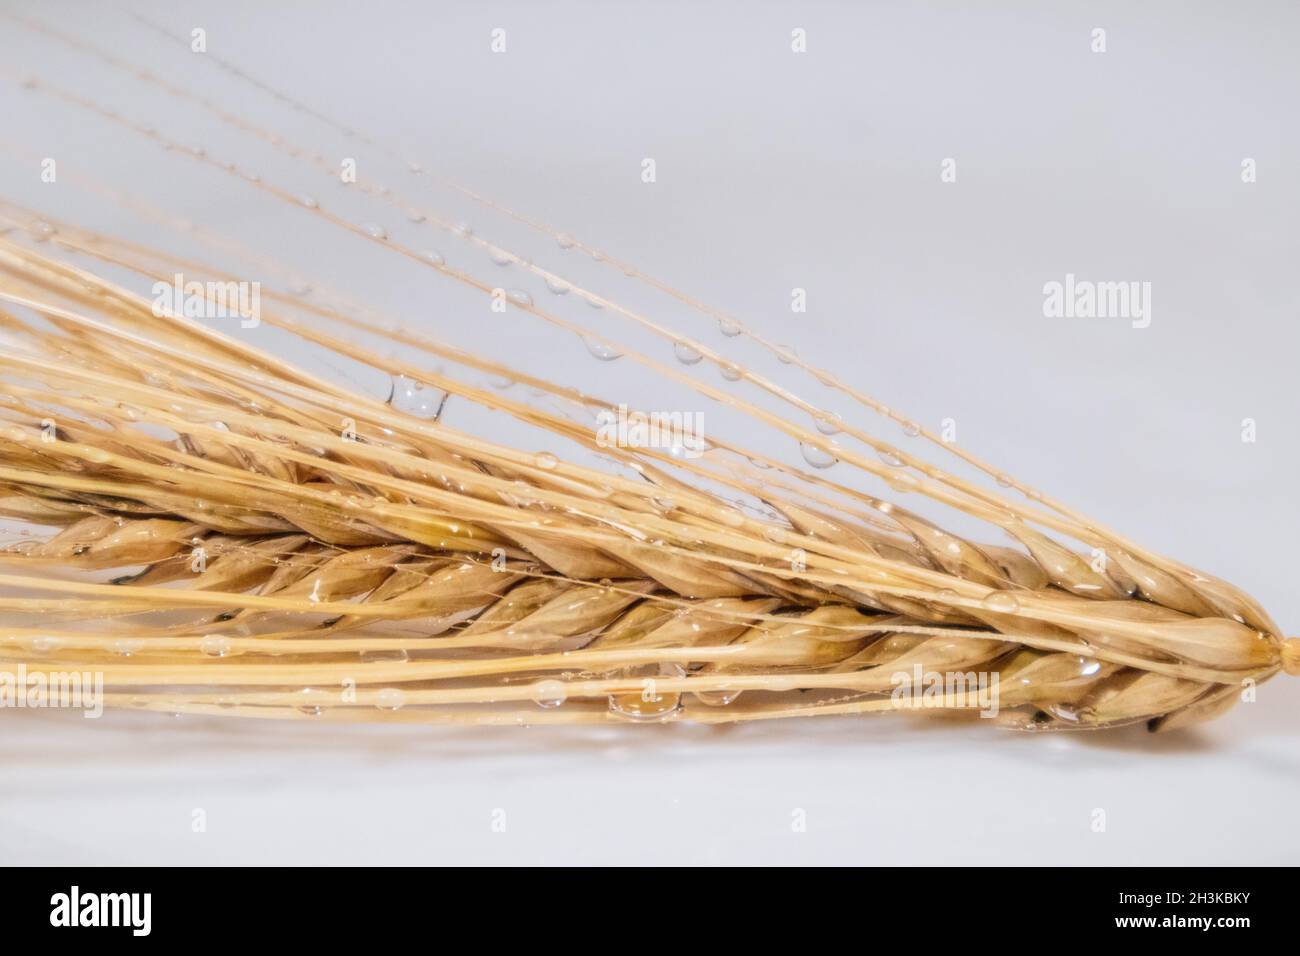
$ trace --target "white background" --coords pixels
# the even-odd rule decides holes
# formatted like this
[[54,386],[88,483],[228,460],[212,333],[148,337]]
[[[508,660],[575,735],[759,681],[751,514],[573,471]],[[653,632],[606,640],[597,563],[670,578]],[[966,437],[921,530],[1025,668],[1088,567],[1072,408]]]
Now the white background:
[[[1297,576],[1297,185],[1300,10],[1291,4],[949,4],[945,3],[135,3],[177,33],[205,27],[210,51],[488,194],[570,231],[723,308],[930,425],[955,417],[962,444],[1147,545],[1243,585],[1287,628],[1300,622]],[[123,715],[5,713],[0,746],[0,860],[16,863],[1205,863],[1298,862],[1295,804],[1300,795],[1300,687],[1282,676],[1217,723],[1178,734],[1026,735],[887,719],[807,721],[731,728],[610,726],[599,730],[348,728]],[[552,378],[653,402],[654,387],[534,329],[504,337],[443,283],[348,236],[335,237],[252,191],[12,80],[28,72],[63,85],[349,211],[354,198],[179,101],[56,43],[0,20],[0,179],[5,197],[99,228],[180,250],[188,243],[73,185],[76,175],[98,177],[267,252],[460,344],[533,361]],[[401,167],[269,99],[130,19],[121,4],[10,4],[136,61],[331,156],[356,155],[364,169],[561,265],[558,248],[406,175]],[[1044,318],[1041,286],[1065,276],[1152,283],[1152,324]],[[726,344],[708,322],[585,263],[580,276],[717,345]],[[40,184],[37,160],[59,157],[61,184]],[[808,289],[808,314],[789,313],[791,288]],[[507,29],[508,53],[489,53],[494,27]],[[789,51],[793,28],[807,29],[808,53]],[[642,158],[656,159],[658,182],[640,182]],[[957,183],[940,182],[940,162],[956,159]],[[1242,419],[1257,421],[1258,441],[1241,442]],[[1107,52],[1090,52],[1095,27],[1106,29]],[[1245,157],[1257,161],[1258,182],[1240,180]],[[190,831],[194,808],[207,812],[207,833]],[[1106,811],[1107,832],[1091,832],[1094,809]],[[752,434],[753,443],[783,455],[774,438]],[[449,261],[472,257],[441,237]]]

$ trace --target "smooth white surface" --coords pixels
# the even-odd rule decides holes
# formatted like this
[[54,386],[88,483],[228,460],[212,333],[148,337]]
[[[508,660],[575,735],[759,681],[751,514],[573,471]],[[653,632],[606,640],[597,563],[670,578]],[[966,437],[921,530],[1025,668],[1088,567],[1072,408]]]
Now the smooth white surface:
[[[1298,628],[1296,294],[1298,11],[1292,4],[1001,4],[977,14],[962,4],[274,4],[136,4],[179,33],[204,25],[211,49],[456,177],[667,278],[929,424],[955,417],[961,443],[1153,548],[1225,577],[1256,595],[1285,627]],[[354,728],[123,715],[0,713],[0,860],[16,863],[1208,863],[1298,862],[1300,685],[1281,677],[1219,722],[1180,735],[1030,736],[895,720],[802,721],[727,729],[614,727],[597,731]],[[251,245],[462,345],[531,359],[548,377],[653,404],[655,383],[589,360],[571,341],[523,327],[506,337],[455,289],[348,236],[338,237],[219,176],[42,95],[19,91],[5,76],[3,140],[29,152],[0,158],[6,197],[152,243],[188,243],[75,186],[75,176],[99,177]],[[106,5],[52,2],[32,11],[334,156],[357,155],[363,169],[630,302],[752,360],[705,321],[450,195],[239,84]],[[8,70],[62,83],[365,220],[374,208],[184,104],[0,21],[0,56]],[[1153,325],[1043,318],[1042,284],[1065,276],[1153,282]],[[495,267],[388,214],[393,234],[432,244],[486,275]],[[34,172],[39,156],[58,156],[63,182],[46,187]],[[808,289],[809,313],[790,315],[790,288]],[[508,54],[489,54],[489,30],[507,28]],[[792,28],[808,29],[808,53],[790,54]],[[656,158],[658,183],[639,181],[642,158]],[[957,183],[939,182],[943,158],[958,160]],[[1095,26],[1107,29],[1108,52],[1088,51]],[[1240,182],[1242,158],[1257,160],[1258,183]],[[1257,420],[1258,442],[1240,441],[1245,417]],[[207,812],[207,833],[190,831],[194,808]],[[774,455],[789,451],[770,436],[751,436]],[[1106,811],[1106,833],[1091,830],[1094,809]],[[792,831],[795,810],[806,811],[807,832]]]
[[[1017,735],[904,721],[815,720],[725,729],[679,726],[565,731],[550,728],[471,730],[325,727],[111,714],[95,722],[70,714],[6,715],[4,798],[0,803],[0,834],[8,862],[89,863],[476,864],[480,863],[729,864],[771,863],[1162,864],[1295,863],[1296,845],[1291,819],[1296,792],[1295,710],[1279,685],[1268,686],[1261,700],[1200,731],[1161,737],[1140,731],[1082,737]],[[191,832],[193,809],[206,811],[207,833]],[[1095,808],[1106,810],[1106,833],[1090,830]],[[805,811],[806,833],[792,830],[797,810]],[[504,811],[505,833],[492,830],[498,809]]]

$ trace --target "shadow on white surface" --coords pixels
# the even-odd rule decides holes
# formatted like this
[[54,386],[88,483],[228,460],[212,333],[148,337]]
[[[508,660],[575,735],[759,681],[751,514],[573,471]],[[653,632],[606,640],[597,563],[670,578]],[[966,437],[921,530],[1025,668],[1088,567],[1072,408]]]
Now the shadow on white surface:
[[[1165,736],[1138,728],[1108,733],[1025,734],[909,718],[799,720],[731,727],[465,728],[256,722],[125,713],[90,722],[70,713],[9,712],[1,755],[6,769],[0,800],[0,843],[8,863],[138,864],[339,863],[851,863],[1192,864],[1296,861],[1300,840],[1285,826],[1300,788],[1295,712],[1278,682],[1216,723]],[[1097,809],[1105,812],[1106,832],[1092,831]],[[201,811],[206,829],[195,832],[196,811]]]

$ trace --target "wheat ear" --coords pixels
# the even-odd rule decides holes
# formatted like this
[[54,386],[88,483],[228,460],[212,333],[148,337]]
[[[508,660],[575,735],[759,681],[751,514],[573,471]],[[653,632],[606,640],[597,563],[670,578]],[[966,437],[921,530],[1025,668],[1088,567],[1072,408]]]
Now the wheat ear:
[[[1164,730],[1215,716],[1278,671],[1300,672],[1300,653],[1256,602],[1231,585],[1150,551],[1010,477],[739,322],[631,266],[453,183],[472,200],[589,254],[775,353],[787,364],[996,481],[997,488],[949,472],[688,336],[364,179],[358,186],[377,203],[417,209],[419,221],[629,323],[677,352],[678,367],[515,295],[514,314],[581,337],[605,359],[622,357],[799,443],[811,472],[714,434],[699,458],[601,443],[588,415],[619,403],[522,372],[503,355],[477,356],[397,324],[355,312],[345,301],[272,293],[261,320],[315,348],[392,375],[399,386],[386,402],[313,374],[247,342],[164,309],[102,275],[36,249],[42,242],[154,283],[181,269],[193,278],[238,279],[201,262],[75,227],[12,203],[0,203],[0,221],[26,232],[0,241],[0,512],[25,529],[0,555],[0,665],[53,679],[72,670],[101,673],[112,706],[292,719],[490,723],[724,721],[899,711],[976,719],[1023,729],[1103,728],[1143,721]],[[492,284],[196,150],[186,155],[329,227],[377,244],[462,287],[493,295]],[[453,428],[439,417],[447,397],[491,409],[610,459],[606,470]],[[946,507],[1010,535],[1014,548],[969,541],[889,498],[906,495]],[[224,111],[176,83],[143,76],[310,165],[319,155]],[[41,83],[40,89],[179,153],[182,145],[81,95]],[[435,359],[526,385],[556,408],[520,401],[433,367]],[[832,463],[885,486],[887,498],[829,474]],[[960,677],[919,694],[898,691],[926,674]],[[405,408],[395,391],[409,385],[440,399]],[[731,387],[707,383],[679,365],[716,367]],[[165,223],[167,215],[113,191],[114,198]],[[265,256],[248,257],[260,273],[289,272]]]

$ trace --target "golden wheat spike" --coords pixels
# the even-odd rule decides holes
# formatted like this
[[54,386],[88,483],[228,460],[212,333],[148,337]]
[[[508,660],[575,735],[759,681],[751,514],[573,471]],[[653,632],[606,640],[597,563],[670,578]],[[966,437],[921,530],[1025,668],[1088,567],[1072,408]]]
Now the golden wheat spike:
[[[85,272],[6,241],[0,249],[6,336],[1,512],[57,530],[6,552],[0,605],[13,623],[0,636],[5,662],[39,675],[87,669],[103,675],[109,705],[303,719],[506,722],[693,719],[705,722],[901,710],[995,716],[998,724],[1030,728],[1116,726],[1144,719],[1163,729],[1215,714],[1231,703],[1241,683],[1295,668],[1294,642],[1284,642],[1254,603],[1222,583],[1126,550],[1103,572],[1024,519],[1013,504],[997,520],[1025,549],[981,547],[885,500],[867,499],[837,515],[828,503],[800,504],[796,480],[760,495],[775,511],[764,521],[741,513],[714,495],[651,469],[642,483],[615,482],[588,468],[495,445],[339,389],[176,316],[156,316],[144,301]],[[579,434],[570,420],[512,407],[510,411],[569,438]],[[905,694],[898,689],[932,674],[962,678]],[[461,396],[506,408],[492,393],[459,388]],[[357,433],[340,437],[332,427],[341,409]],[[146,424],[175,430],[175,442],[141,433]],[[990,495],[955,498],[980,514]],[[342,340],[311,336],[357,356]]]
[[[722,721],[901,711],[975,717],[1026,729],[1112,727],[1143,720],[1163,730],[1219,714],[1243,688],[1300,666],[1300,653],[1259,605],[1233,586],[1148,550],[932,435],[902,414],[664,282],[454,183],[443,184],[720,322],[727,337],[746,336],[791,366],[1017,492],[1024,501],[954,474],[803,398],[792,388],[486,237],[455,229],[454,219],[362,178],[357,190],[623,320],[672,349],[683,365],[714,365],[733,386],[710,385],[655,357],[514,294],[507,306],[521,317],[582,336],[600,359],[621,357],[798,442],[811,471],[771,460],[735,438],[712,434],[698,457],[605,441],[577,411],[608,413],[622,403],[516,369],[509,354],[477,356],[325,298],[312,304],[272,292],[257,319],[339,359],[385,370],[396,382],[387,402],[310,372],[34,247],[38,242],[164,286],[177,271],[201,282],[200,301],[244,279],[165,251],[80,229],[14,203],[0,202],[0,224],[24,228],[32,242],[0,238],[0,513],[39,531],[0,552],[0,664],[51,680],[80,670],[101,676],[111,705],[292,719],[477,722]],[[418,263],[440,279],[488,296],[500,291],[472,274],[110,110],[92,96],[40,81],[32,87],[332,227]],[[337,172],[317,153],[56,28],[5,15],[207,111],[227,126],[322,174]],[[611,459],[634,477],[453,428],[439,419],[446,396],[489,409]],[[918,510],[862,491],[824,470],[835,462],[888,485],[894,496],[937,503],[1009,536],[1019,547],[993,546],[952,533]],[[556,407],[517,400],[432,367],[435,359],[524,384]],[[112,198],[165,225],[169,215],[111,190]],[[287,272],[266,256],[250,258],[258,275]],[[762,511],[737,507],[733,494],[762,503]]]

